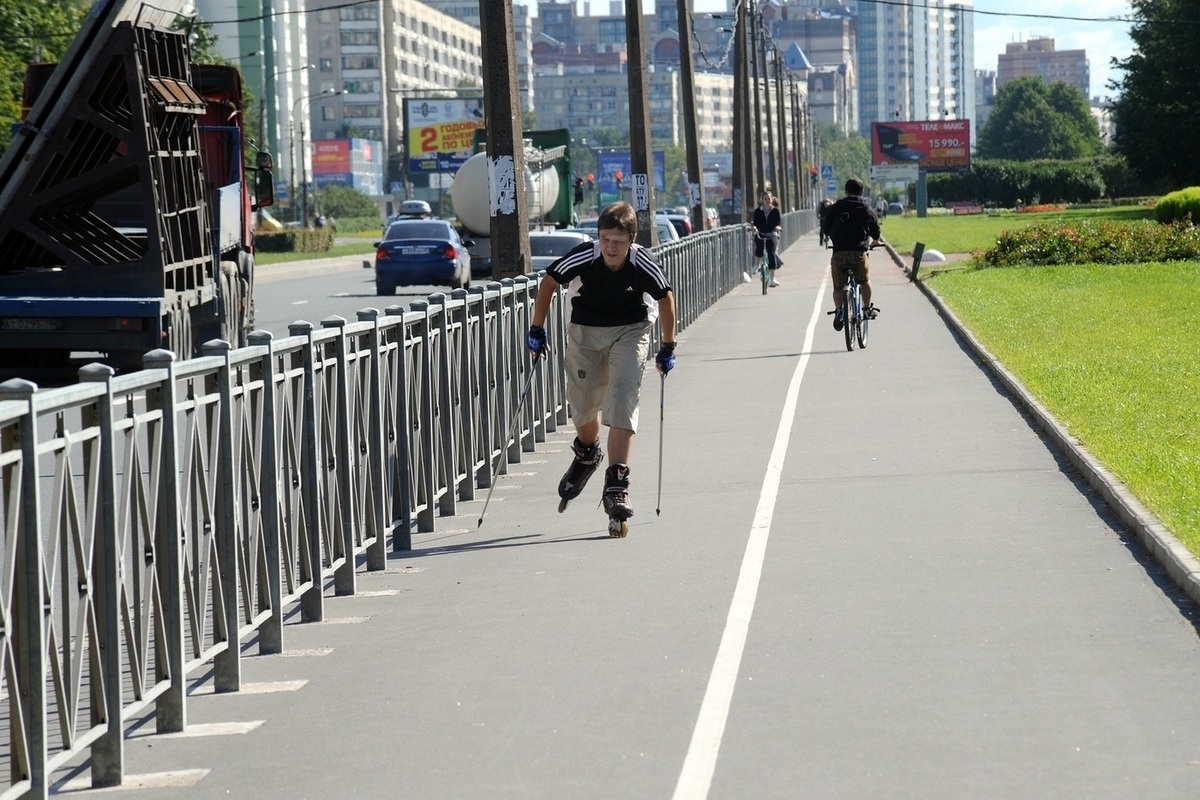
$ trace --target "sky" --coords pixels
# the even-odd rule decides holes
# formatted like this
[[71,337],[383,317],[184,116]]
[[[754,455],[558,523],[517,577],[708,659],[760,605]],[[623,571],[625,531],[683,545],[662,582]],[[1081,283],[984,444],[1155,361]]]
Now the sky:
[[[1098,22],[1065,19],[1061,17],[1075,17],[1091,19],[1130,16],[1130,4],[1124,0],[1056,0],[1052,3],[1045,0],[967,0],[976,10],[1006,15],[975,14],[975,68],[995,71],[998,55],[1004,52],[1006,43],[1046,36],[1054,38],[1056,50],[1085,49],[1090,63],[1091,97],[1114,96],[1114,92],[1106,88],[1107,82],[1124,74],[1108,66],[1112,58],[1123,59],[1132,52],[1132,43],[1128,35],[1129,23],[1103,20]],[[695,0],[695,13],[722,11],[727,7],[725,0]],[[593,13],[608,10],[608,0],[591,0]],[[643,0],[643,11],[650,14],[655,4],[654,0]],[[515,2],[535,7],[537,0],[515,0]],[[1038,15],[1053,14],[1057,19],[1016,14]]]

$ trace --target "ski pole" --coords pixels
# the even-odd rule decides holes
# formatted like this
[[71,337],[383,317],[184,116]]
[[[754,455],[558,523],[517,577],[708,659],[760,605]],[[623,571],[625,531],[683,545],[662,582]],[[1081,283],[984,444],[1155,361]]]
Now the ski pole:
[[539,356],[531,366],[526,377],[523,389],[508,429],[507,435],[501,447],[492,470],[491,483],[484,505],[477,523],[477,529],[482,526],[491,497],[499,478],[498,472],[501,458],[503,458],[509,444],[515,433],[516,427],[521,417],[522,409],[529,394],[533,376],[538,363],[543,359]]
[[656,508],[656,517],[661,514],[662,477],[663,463],[663,429],[665,398],[665,386],[666,374],[660,376],[661,380],[660,387],[660,424],[659,447],[658,474],[658,494]]

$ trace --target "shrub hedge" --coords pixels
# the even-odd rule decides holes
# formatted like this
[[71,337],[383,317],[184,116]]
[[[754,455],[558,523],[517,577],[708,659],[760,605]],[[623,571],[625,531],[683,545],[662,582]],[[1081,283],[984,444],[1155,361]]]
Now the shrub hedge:
[[1184,222],[1177,222],[1165,225],[1149,220],[1126,222],[1080,220],[1070,223],[1036,223],[1018,229],[1002,231],[994,248],[976,255],[976,264],[987,267],[1094,263],[1107,264],[1194,260],[1200,259],[1200,228]]
[[335,232],[330,228],[315,228],[301,229],[297,228],[278,232],[260,232],[255,235],[256,250],[263,252],[327,252],[333,247]]
[[1155,208],[1156,219],[1162,223],[1167,223],[1188,221],[1200,223],[1200,187],[1191,187],[1172,192],[1160,198]]

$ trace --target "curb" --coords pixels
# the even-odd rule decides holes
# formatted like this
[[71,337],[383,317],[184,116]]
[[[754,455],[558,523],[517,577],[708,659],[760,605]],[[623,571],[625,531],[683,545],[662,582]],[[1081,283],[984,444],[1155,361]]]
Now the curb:
[[373,253],[331,258],[281,262],[265,265],[255,265],[255,281],[265,283],[300,276],[357,270],[362,271],[364,262],[373,262]]
[[[1154,514],[1144,507],[1124,485],[1082,446],[1069,432],[973,335],[935,293],[920,280],[915,280],[916,285],[938,311],[948,326],[971,350],[974,354],[1036,420],[1041,428],[1079,471],[1084,480],[1100,495],[1126,526],[1134,532],[1149,552],[1166,570],[1172,579],[1193,602],[1200,605],[1200,561],[1169,530]],[[887,249],[894,263],[912,279],[911,269],[889,243]]]

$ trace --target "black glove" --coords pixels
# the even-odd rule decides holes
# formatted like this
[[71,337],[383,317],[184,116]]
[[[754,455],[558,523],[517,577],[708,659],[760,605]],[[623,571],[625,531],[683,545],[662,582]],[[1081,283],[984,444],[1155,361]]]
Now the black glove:
[[674,354],[676,342],[664,342],[661,346],[656,356],[655,360],[656,366],[660,373],[664,375],[668,374],[675,366],[676,358]]
[[535,359],[543,357],[546,353],[548,345],[547,334],[543,327],[535,325],[531,325],[527,334],[526,342],[528,349]]

